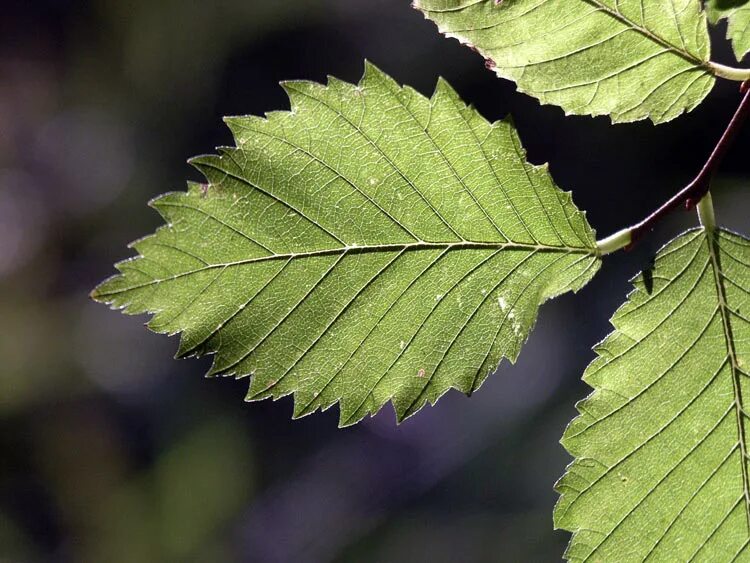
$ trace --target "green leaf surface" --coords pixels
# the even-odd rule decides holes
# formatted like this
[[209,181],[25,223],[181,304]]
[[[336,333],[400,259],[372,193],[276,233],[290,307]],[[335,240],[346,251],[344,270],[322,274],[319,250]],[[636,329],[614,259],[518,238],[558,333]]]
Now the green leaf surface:
[[727,37],[731,40],[734,52],[738,60],[742,60],[750,50],[750,5],[747,0],[709,0],[705,3],[709,19],[713,24],[717,23],[722,19],[728,19]]
[[598,355],[583,376],[596,391],[577,406],[581,415],[570,424],[563,438],[563,445],[576,458],[556,487],[561,496],[555,510],[555,526],[574,532],[566,557],[571,561],[629,562],[634,561],[693,561],[722,562],[750,560],[750,505],[747,450],[750,344],[750,241],[725,230],[707,231],[698,229],[676,238],[659,253],[652,269],[635,279],[636,289],[611,320],[616,330],[595,349]]
[[698,105],[713,87],[715,80],[709,67],[710,47],[706,18],[699,0],[504,0],[415,0],[414,5],[436,24],[442,33],[476,49],[487,59],[487,63],[499,76],[515,81],[521,91],[538,98],[542,103],[561,106],[567,114],[609,115],[614,122],[627,122],[649,118],[657,123],[667,121]]
[[208,179],[207,185],[191,184],[187,193],[169,193],[151,202],[169,224],[132,245],[141,255],[116,265],[121,273],[98,286],[92,297],[132,314],[155,313],[148,326],[161,334],[182,332],[179,357],[216,353],[210,375],[252,375],[248,400],[295,394],[295,417],[340,403],[341,423],[350,425],[392,401],[400,420],[454,388],[471,394],[506,356],[514,361],[533,324],[540,304],[552,296],[582,287],[600,267],[593,232],[567,194],[554,186],[546,168],[529,165],[511,122],[488,123],[441,80],[431,100],[400,86],[370,64],[358,86],[330,78],[327,86],[306,82],[285,83],[293,109],[260,117],[227,118],[238,146],[192,160]]

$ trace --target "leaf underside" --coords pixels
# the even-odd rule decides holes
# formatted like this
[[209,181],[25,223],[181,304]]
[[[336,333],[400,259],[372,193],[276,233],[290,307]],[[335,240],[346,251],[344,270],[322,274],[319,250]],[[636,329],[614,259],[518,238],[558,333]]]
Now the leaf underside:
[[609,115],[613,122],[628,122],[649,118],[656,123],[668,121],[698,105],[712,89],[715,80],[708,67],[710,48],[706,17],[699,0],[505,0],[414,0],[414,6],[436,23],[442,33],[474,48],[487,59],[487,65],[500,76],[517,82],[519,90],[537,98],[543,103],[558,105],[568,114]]
[[731,40],[735,55],[738,60],[742,60],[750,51],[750,5],[747,0],[708,0],[706,3],[706,9],[710,21],[715,24],[722,19],[728,19],[727,37]]
[[658,254],[654,267],[635,281],[636,289],[612,319],[615,331],[595,349],[598,355],[583,377],[596,391],[577,406],[581,415],[570,424],[563,438],[564,447],[576,458],[556,487],[562,495],[555,510],[555,526],[574,532],[566,557],[572,561],[695,561],[722,562],[750,560],[750,498],[748,494],[747,436],[750,356],[750,241],[725,230],[706,232],[700,228],[676,238]]
[[191,184],[187,192],[169,193],[151,202],[169,224],[132,245],[140,256],[117,264],[120,274],[99,285],[92,297],[131,314],[154,313],[148,327],[160,333],[182,333],[178,357],[216,354],[209,375],[252,375],[248,400],[295,394],[295,417],[340,403],[341,425],[352,424],[392,400],[399,421],[452,388],[471,394],[506,356],[514,361],[533,324],[540,304],[552,296],[582,287],[599,268],[593,232],[569,196],[554,185],[545,167],[529,166],[511,122],[488,123],[441,80],[431,100],[397,84],[370,64],[358,86],[330,78],[327,86],[306,82],[285,83],[293,109],[260,117],[227,118],[238,147],[220,149],[220,156],[202,156],[191,161],[207,177],[208,185]]

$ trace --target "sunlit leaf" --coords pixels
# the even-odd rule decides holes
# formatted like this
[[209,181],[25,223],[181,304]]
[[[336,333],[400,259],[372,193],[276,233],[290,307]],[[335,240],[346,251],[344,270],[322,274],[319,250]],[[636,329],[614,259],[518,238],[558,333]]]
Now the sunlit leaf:
[[660,252],[651,271],[635,280],[636,289],[612,319],[615,331],[596,348],[598,355],[583,377],[596,391],[578,406],[581,415],[569,425],[562,442],[576,459],[556,487],[562,495],[555,510],[556,526],[575,532],[566,556],[572,561],[703,561],[720,562],[750,560],[750,506],[747,447],[748,401],[750,390],[750,241],[724,230],[705,232],[702,228],[680,236]]
[[750,50],[750,5],[747,0],[708,0],[706,3],[706,8],[709,18],[712,23],[716,23],[722,19],[727,19],[728,23],[727,36],[732,42],[734,52],[738,60],[744,58]]
[[708,66],[710,47],[706,18],[699,0],[505,0],[415,0],[414,5],[438,25],[441,32],[475,48],[487,59],[487,63],[499,76],[515,81],[520,90],[537,98],[543,103],[558,105],[570,114],[609,115],[616,123],[651,118],[655,123],[667,121],[698,105],[712,88],[715,80]]
[[158,333],[182,333],[179,356],[216,354],[210,375],[252,375],[248,399],[294,395],[296,417],[340,402],[341,424],[354,423],[391,400],[400,420],[454,388],[471,394],[505,357],[515,359],[534,322],[539,305],[548,298],[583,286],[600,266],[592,230],[567,193],[555,187],[545,167],[529,166],[511,122],[488,123],[441,80],[431,100],[400,86],[370,64],[358,86],[331,79],[327,86],[306,82],[285,83],[293,109],[260,117],[228,118],[238,148],[223,148],[220,156],[203,156],[192,161],[208,177],[208,185],[192,184],[188,192],[166,194],[152,203],[169,225],[133,245],[141,256],[118,264],[121,274],[100,285],[92,296],[128,313],[156,313],[148,325]]

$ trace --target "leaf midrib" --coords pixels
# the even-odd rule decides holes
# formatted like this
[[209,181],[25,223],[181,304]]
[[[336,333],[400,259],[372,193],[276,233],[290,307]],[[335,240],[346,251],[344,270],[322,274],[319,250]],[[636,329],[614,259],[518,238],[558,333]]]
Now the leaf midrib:
[[[703,67],[707,73],[710,73],[707,63],[694,55],[688,51],[673,44],[667,40],[655,34],[646,28],[637,24],[618,11],[614,11],[610,8],[597,0],[582,0],[585,2],[600,9],[608,15],[659,44],[699,67]],[[679,23],[677,27],[679,32]]]
[[719,254],[718,231],[711,229],[706,229],[706,240],[713,272],[714,283],[717,296],[727,350],[727,357],[729,361],[734,399],[734,407],[736,416],[738,435],[738,443],[741,455],[742,481],[746,521],[749,537],[750,535],[750,477],[748,473],[747,435],[745,425],[740,375],[732,327],[727,302],[726,292]]
[[443,249],[447,251],[492,249],[501,250],[526,250],[532,252],[558,252],[568,254],[587,254],[593,257],[598,257],[596,248],[590,248],[506,242],[479,242],[469,241],[447,242],[432,242],[420,241],[415,243],[391,244],[363,246],[347,246],[296,253],[273,254],[229,262],[210,264],[203,267],[173,275],[169,277],[157,279],[113,291],[96,293],[96,297],[105,297],[127,292],[149,286],[176,280],[184,277],[219,268],[225,268],[265,262],[275,260],[291,260],[326,256],[362,254],[376,252],[418,251],[422,250]]

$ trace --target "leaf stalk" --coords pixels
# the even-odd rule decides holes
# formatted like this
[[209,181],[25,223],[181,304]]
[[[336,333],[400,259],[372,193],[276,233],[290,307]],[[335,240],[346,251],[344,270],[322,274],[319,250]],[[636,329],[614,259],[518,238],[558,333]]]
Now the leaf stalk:
[[729,80],[742,82],[750,80],[750,69],[735,68],[711,61],[708,63],[708,67],[715,76]]
[[632,236],[631,229],[624,229],[596,242],[598,254],[602,256],[609,254],[626,247],[630,246],[632,242]]
[[714,210],[712,200],[711,194],[709,191],[700,201],[697,207],[698,214],[701,224],[704,228],[706,230],[710,232],[716,229],[716,223]]

